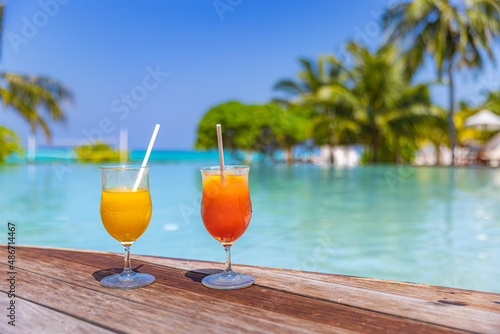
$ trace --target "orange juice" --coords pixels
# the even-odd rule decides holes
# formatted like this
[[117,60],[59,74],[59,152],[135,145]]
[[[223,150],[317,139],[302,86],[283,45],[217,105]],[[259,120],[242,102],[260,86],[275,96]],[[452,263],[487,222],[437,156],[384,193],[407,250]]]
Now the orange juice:
[[217,240],[225,246],[230,245],[240,237],[244,233],[248,226],[251,218],[252,210],[248,186],[248,175],[225,175],[225,183],[222,185],[220,175],[208,175],[204,177],[203,186],[203,193],[201,207],[201,213],[203,222],[208,232]]
[[116,239],[125,245],[130,244],[142,235],[149,225],[152,213],[152,205],[149,191],[143,189],[139,189],[135,192],[128,188],[115,188],[102,191],[100,211],[103,224],[109,234]]

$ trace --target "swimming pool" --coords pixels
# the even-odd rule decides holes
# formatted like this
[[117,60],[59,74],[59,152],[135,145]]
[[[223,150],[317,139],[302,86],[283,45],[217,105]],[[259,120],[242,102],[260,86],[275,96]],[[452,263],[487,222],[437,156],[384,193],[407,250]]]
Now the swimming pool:
[[[315,166],[253,165],[250,172],[250,189],[253,206],[253,214],[249,229],[233,246],[233,263],[278,267],[390,279],[489,291],[500,292],[500,262],[500,169],[369,166],[350,168],[324,168]],[[38,165],[0,165],[0,210],[4,226],[0,243],[7,243],[7,221],[15,222],[17,228],[16,243],[121,252],[121,246],[105,230],[100,220],[99,209],[101,178],[98,165],[52,162]],[[175,163],[152,163],[150,178],[153,214],[148,231],[132,246],[132,253],[205,260],[223,261],[223,247],[205,231],[200,217],[201,179],[199,168],[207,162],[186,161]]]

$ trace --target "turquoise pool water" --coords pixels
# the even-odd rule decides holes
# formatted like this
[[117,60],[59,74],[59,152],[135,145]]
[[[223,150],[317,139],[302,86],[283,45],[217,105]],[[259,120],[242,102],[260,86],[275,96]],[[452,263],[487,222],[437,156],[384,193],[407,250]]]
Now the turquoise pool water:
[[[462,168],[392,167],[323,168],[309,165],[289,167],[282,165],[252,166],[250,173],[250,188],[253,205],[253,214],[249,229],[233,246],[233,262],[240,263],[381,278],[500,292],[500,169]],[[36,165],[0,165],[0,211],[3,223],[0,243],[6,243],[7,220],[17,224],[17,244],[26,244],[113,251],[121,251],[121,245],[108,235],[101,223],[99,213],[101,177],[97,164],[80,165],[67,162],[49,162]],[[131,249],[133,253],[219,261],[223,261],[223,249],[205,230],[200,219],[201,181],[199,167],[210,162],[189,160],[175,163],[152,162],[150,180],[153,205],[153,217],[149,228]]]

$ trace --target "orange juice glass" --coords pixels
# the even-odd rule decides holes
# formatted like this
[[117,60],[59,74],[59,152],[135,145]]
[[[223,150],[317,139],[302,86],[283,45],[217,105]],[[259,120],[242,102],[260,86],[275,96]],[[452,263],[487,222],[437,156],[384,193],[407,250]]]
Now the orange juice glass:
[[204,225],[210,235],[220,242],[224,246],[226,253],[226,269],[222,272],[218,274],[205,277],[202,281],[203,285],[216,289],[234,289],[243,288],[252,285],[255,280],[251,275],[240,273],[235,273],[231,268],[231,259],[230,252],[232,244],[246,231],[250,222],[252,210],[248,184],[248,177],[250,166],[224,166],[224,174],[222,179],[219,166],[205,167],[201,169],[203,184],[203,191],[201,207],[201,214]]
[[112,188],[102,191],[101,204],[101,218],[104,226],[109,234],[124,245],[130,245],[134,242],[144,233],[148,226],[152,215],[152,205],[149,190],[138,189],[134,193],[131,188]]
[[[101,219],[105,228],[109,234],[123,245],[125,250],[125,267],[122,273],[106,277],[101,280],[101,285],[109,288],[126,289],[142,287],[153,283],[155,279],[152,275],[134,272],[131,268],[130,257],[130,246],[147,230],[152,214],[152,206],[149,188],[149,173],[150,167],[130,166],[114,166],[110,167],[101,167],[102,177],[102,189],[100,209]],[[135,182],[139,179],[138,187],[134,190]]]

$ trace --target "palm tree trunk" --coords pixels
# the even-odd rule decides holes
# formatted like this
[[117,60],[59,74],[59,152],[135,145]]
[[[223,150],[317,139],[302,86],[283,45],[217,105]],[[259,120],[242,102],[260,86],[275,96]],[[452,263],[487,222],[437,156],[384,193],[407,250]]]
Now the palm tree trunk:
[[371,162],[373,163],[377,163],[377,159],[378,141],[378,136],[374,136],[373,139],[371,147],[372,147],[372,157]]
[[329,160],[329,165],[333,166],[335,162],[334,153],[334,144],[329,144],[330,157]]
[[451,166],[454,166],[455,162],[455,154],[454,150],[456,145],[456,129],[454,121],[454,93],[453,72],[452,64],[451,60],[448,67],[449,85],[449,91],[450,105],[448,115],[448,127],[450,139],[451,154],[452,158],[451,162]]
[[[335,142],[335,136],[334,138],[335,131],[332,122],[330,122],[329,125],[329,153],[330,151],[329,165],[333,166],[335,162],[334,152]],[[326,115],[331,115],[329,106],[326,106]]]
[[400,163],[400,150],[399,139],[399,135],[396,135],[395,138],[395,163],[398,164]]
[[435,151],[435,166],[437,166],[441,165],[440,152],[440,143],[434,143]]
[[285,150],[285,158],[286,162],[288,165],[292,165],[293,163],[293,146],[287,146]]

